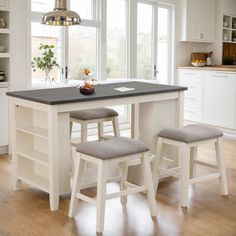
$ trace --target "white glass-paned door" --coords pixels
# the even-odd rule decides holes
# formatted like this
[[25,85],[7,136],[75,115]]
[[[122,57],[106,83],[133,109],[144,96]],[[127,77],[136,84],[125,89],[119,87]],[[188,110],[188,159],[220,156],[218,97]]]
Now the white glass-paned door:
[[137,29],[137,77],[141,79],[148,79],[152,78],[152,38],[153,16],[153,9],[152,5],[143,3],[138,3],[137,24],[138,28]]
[[[61,31],[60,27],[47,26],[40,24],[37,22],[32,22],[31,25],[31,55],[32,61],[34,57],[36,57],[41,56],[42,52],[39,51],[40,44],[44,44],[53,45],[55,46],[55,50],[54,50],[57,62],[60,66],[61,62],[61,43],[62,45],[60,34],[61,36]],[[45,83],[45,72],[39,69],[38,69],[34,72],[32,69],[32,84],[38,84]],[[60,69],[56,67],[54,67],[52,71],[50,73],[51,78],[56,82],[60,82]]]
[[107,0],[107,79],[122,78],[127,78],[127,67],[126,46],[126,41],[127,43],[126,36],[126,0]]
[[172,64],[171,47],[171,13],[169,8],[159,6],[158,9],[158,37],[157,58],[158,79],[159,82],[164,84],[168,84],[170,80]]
[[172,43],[171,39],[172,33],[172,11],[170,7],[163,4],[153,3],[143,1],[138,3],[137,31],[137,77],[141,79],[149,79],[156,80],[160,83],[167,84],[171,82],[172,70],[173,65],[172,60]]
[[96,77],[96,72],[97,44],[96,45],[97,39],[97,29],[93,27],[74,26],[69,29],[68,46],[68,57],[69,75],[69,79],[81,79],[82,75],[83,69],[88,68],[89,68],[95,79]]

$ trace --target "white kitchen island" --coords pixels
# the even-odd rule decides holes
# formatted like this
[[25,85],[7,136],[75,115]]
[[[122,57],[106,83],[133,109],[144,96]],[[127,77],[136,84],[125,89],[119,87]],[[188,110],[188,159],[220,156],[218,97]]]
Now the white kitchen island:
[[[151,151],[153,154],[155,149],[156,135],[160,129],[171,127],[177,127],[182,126],[183,118],[183,94],[186,87],[170,86],[139,82],[127,82],[123,83],[116,83],[95,85],[95,94],[89,96],[85,96],[80,93],[78,88],[73,87],[36,90],[31,90],[6,93],[10,98],[10,111],[11,139],[13,170],[13,187],[15,191],[20,188],[20,180],[27,182],[29,184],[50,194],[50,210],[57,210],[59,206],[59,196],[70,192],[70,112],[85,109],[90,109],[100,107],[127,104],[132,104],[132,137],[141,140],[150,146]],[[114,89],[119,87],[133,88],[133,90],[121,92]],[[134,173],[137,178],[140,173]]]

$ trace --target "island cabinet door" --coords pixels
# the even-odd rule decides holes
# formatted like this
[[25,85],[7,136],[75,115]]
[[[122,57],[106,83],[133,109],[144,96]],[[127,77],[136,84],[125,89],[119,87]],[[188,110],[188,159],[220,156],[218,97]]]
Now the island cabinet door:
[[3,146],[7,146],[8,144],[8,100],[6,94],[8,88],[0,88],[0,147]]
[[235,75],[228,73],[221,73],[214,72],[210,73],[206,73],[204,83],[204,122],[214,125],[227,128],[234,128],[235,124],[235,110],[236,106],[235,102],[236,96],[236,73]]

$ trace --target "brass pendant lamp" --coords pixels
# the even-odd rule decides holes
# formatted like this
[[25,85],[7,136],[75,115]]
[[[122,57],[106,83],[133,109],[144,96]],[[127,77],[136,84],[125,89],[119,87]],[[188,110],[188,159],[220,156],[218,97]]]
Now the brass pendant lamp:
[[53,11],[43,14],[41,23],[46,25],[55,26],[65,26],[78,25],[81,23],[81,19],[79,15],[75,12],[73,11],[67,10],[67,0],[55,0],[55,7]]

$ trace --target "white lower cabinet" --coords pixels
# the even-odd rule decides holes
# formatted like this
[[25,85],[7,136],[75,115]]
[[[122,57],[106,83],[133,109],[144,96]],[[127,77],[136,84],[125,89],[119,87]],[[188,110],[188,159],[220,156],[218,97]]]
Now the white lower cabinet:
[[2,87],[4,88],[0,88],[0,147],[9,145],[8,144],[8,99],[6,95],[7,90],[8,92],[8,87]]
[[236,115],[236,73],[219,72],[211,71],[206,71],[188,70],[178,69],[178,85],[184,86],[188,87],[188,91],[185,93],[184,106],[184,117],[186,120],[204,123],[218,126],[222,127],[236,129],[236,121],[235,123]]
[[235,128],[235,112],[236,106],[235,107],[236,96],[235,98],[236,93],[235,88],[236,90],[236,76],[230,75],[223,73],[205,73],[204,86],[204,122],[218,126],[230,128]]

